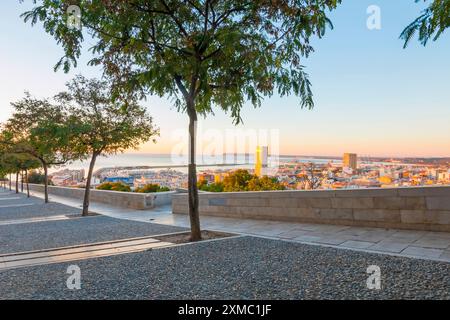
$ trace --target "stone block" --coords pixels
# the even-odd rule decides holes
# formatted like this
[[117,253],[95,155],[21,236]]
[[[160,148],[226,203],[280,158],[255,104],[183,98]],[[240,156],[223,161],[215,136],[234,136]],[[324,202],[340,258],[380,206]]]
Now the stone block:
[[268,198],[268,203],[266,205],[270,207],[290,208],[295,208],[299,207],[299,200],[295,198],[270,198],[269,200]]
[[355,221],[365,221],[386,222],[400,222],[400,210],[377,209],[353,209],[353,216]]
[[226,200],[226,205],[231,206],[252,207],[264,207],[269,206],[269,199],[259,198],[249,198],[245,199],[235,198],[231,198]]
[[302,199],[298,199],[298,207],[303,208],[332,208],[331,199],[329,198],[304,198]]
[[331,220],[353,220],[353,213],[352,209],[320,209],[316,215],[319,218]]
[[404,197],[405,201],[405,207],[401,209],[410,210],[417,210],[426,209],[426,198],[424,197]]
[[426,201],[427,209],[434,210],[449,210],[450,212],[450,197],[426,197]]
[[397,189],[393,189],[371,188],[373,189],[366,189],[344,190],[339,190],[335,191],[335,196],[339,198],[340,197],[394,197],[398,196]]
[[405,198],[397,197],[377,197],[373,199],[374,208],[379,209],[404,209],[406,205],[406,200]]

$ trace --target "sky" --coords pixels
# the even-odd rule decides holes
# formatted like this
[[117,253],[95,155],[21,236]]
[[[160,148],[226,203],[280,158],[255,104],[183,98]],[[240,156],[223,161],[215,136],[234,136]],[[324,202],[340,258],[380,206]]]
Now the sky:
[[[423,47],[416,40],[405,50],[399,36],[404,27],[419,15],[425,4],[412,0],[344,0],[342,5],[329,15],[335,28],[328,31],[324,38],[312,40],[315,52],[302,62],[310,76],[313,86],[315,106],[313,110],[301,109],[298,98],[294,96],[280,98],[276,96],[266,99],[260,108],[256,109],[247,103],[242,113],[243,124],[235,128],[230,117],[219,110],[213,116],[200,120],[199,129],[201,151],[210,150],[226,140],[228,132],[239,135],[243,132],[260,136],[259,144],[268,144],[271,151],[287,155],[317,155],[338,156],[345,152],[354,152],[364,156],[421,157],[450,157],[450,92],[449,88],[450,66],[450,29],[437,41]],[[20,99],[26,90],[39,97],[49,97],[64,89],[65,83],[78,73],[91,77],[101,76],[100,69],[86,66],[90,56],[86,49],[81,59],[78,68],[65,75],[63,71],[54,72],[53,68],[63,52],[50,35],[46,34],[40,24],[35,25],[25,24],[19,15],[32,5],[30,0],[20,3],[14,0],[7,0],[0,3],[1,18],[0,23],[0,121],[6,121],[11,114],[10,102]],[[137,152],[158,153],[172,153],[180,148],[180,137],[187,132],[188,119],[186,114],[178,113],[167,98],[149,97],[144,104],[161,130],[157,143],[146,143]],[[366,9],[372,5],[379,6],[381,15],[381,30],[369,30],[366,23],[369,16]],[[223,152],[233,151],[225,143]],[[88,40],[85,47],[92,45]]]

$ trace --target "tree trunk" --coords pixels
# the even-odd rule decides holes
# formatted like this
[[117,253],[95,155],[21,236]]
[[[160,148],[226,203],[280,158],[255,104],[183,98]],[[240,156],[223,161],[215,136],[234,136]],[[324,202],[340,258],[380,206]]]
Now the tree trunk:
[[46,163],[43,163],[44,173],[44,199],[45,203],[47,203],[49,202],[48,191],[48,168]]
[[28,178],[28,170],[25,170],[25,178],[26,182],[27,196],[29,199],[30,195],[29,185]]
[[97,153],[93,153],[90,163],[86,183],[83,204],[82,216],[87,216],[89,212],[89,201],[90,197],[91,181],[96,160],[96,159],[98,155]]
[[9,190],[12,191],[12,175],[10,172],[9,177]]
[[23,194],[24,188],[24,178],[23,169],[21,172],[21,191]]
[[195,111],[189,114],[189,155],[188,178],[188,193],[189,213],[191,229],[191,241],[197,241],[201,240],[201,234],[199,214],[199,200],[197,183],[196,168],[196,124],[197,120]]
[[15,192],[16,194],[19,193],[19,172],[16,172],[16,181],[15,190],[16,188]]

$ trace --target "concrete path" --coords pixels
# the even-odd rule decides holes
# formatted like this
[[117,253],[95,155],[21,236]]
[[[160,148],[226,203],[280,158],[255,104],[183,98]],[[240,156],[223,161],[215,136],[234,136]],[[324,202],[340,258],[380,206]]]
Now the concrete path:
[[[295,242],[353,250],[424,259],[450,262],[450,233],[373,228],[366,228],[330,225],[295,223],[279,222],[258,220],[212,217],[202,216],[201,221],[203,229],[222,231]],[[90,210],[100,214],[116,218],[184,227],[189,227],[189,220],[187,216],[171,214],[171,206],[160,207],[152,210],[136,210],[116,207],[99,203],[91,203]],[[75,207],[81,207],[82,200],[51,195],[49,200]],[[35,197],[43,197],[41,193],[31,192]]]

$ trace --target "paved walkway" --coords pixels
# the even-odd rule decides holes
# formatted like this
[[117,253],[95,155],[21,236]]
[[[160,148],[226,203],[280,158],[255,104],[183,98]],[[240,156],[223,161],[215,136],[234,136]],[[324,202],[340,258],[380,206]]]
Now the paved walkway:
[[[328,225],[279,222],[258,220],[211,217],[203,216],[201,220],[203,229],[231,232],[314,245],[333,247],[352,250],[441,261],[450,262],[450,233],[373,228],[368,228]],[[184,215],[172,214],[170,206],[160,207],[153,210],[137,210],[120,208],[98,203],[91,203],[90,210],[108,216],[123,219],[184,227],[189,227],[189,218]],[[82,200],[51,195],[49,200],[75,207],[81,207]],[[35,197],[42,197],[41,193],[31,192]]]

